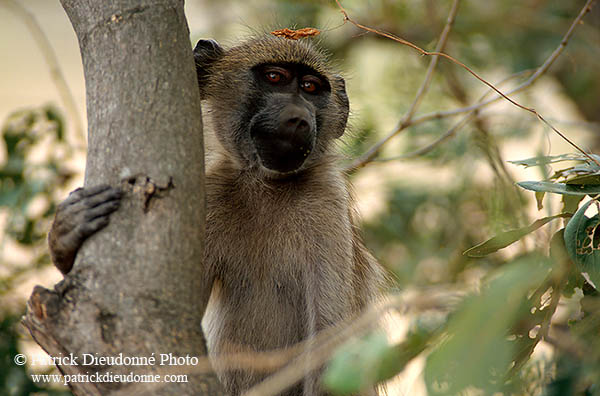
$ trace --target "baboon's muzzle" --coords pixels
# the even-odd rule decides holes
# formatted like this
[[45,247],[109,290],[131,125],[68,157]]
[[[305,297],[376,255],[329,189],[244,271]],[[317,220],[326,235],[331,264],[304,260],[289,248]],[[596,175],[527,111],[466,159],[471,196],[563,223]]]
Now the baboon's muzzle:
[[316,134],[315,118],[309,109],[297,104],[289,103],[282,108],[262,111],[251,122],[251,136],[262,165],[268,169],[283,173],[291,172],[299,169],[313,150]]

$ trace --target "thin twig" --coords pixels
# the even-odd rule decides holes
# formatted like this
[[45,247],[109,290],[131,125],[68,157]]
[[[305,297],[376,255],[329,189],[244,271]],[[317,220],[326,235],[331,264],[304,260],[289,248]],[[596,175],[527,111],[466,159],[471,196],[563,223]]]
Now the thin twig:
[[335,332],[325,331],[317,336],[317,340],[309,345],[305,353],[301,354],[298,358],[260,383],[245,392],[242,396],[272,396],[277,395],[304,378],[308,373],[320,367],[327,362],[336,348],[353,337],[359,336],[377,323],[383,313],[393,308],[401,305],[398,299],[391,299],[382,304],[374,305],[364,314],[352,323],[347,323],[343,326],[335,326]]
[[405,296],[391,295],[385,300],[373,304],[359,317],[353,321],[340,324],[320,332],[312,341],[306,344],[303,354],[286,366],[249,390],[241,396],[275,396],[299,381],[312,371],[320,368],[327,362],[338,347],[353,338],[362,336],[369,330],[378,325],[383,315],[387,312],[394,309],[404,314],[411,312],[421,312],[431,310],[447,310],[461,299],[464,291],[456,290],[448,291],[441,288],[430,288],[429,291],[413,296]]
[[[458,122],[438,138],[425,146],[410,153],[405,154],[388,158],[374,159],[371,161],[386,162],[412,158],[426,154],[433,150],[438,145],[445,141],[450,137],[451,137],[469,122],[475,118],[475,114],[479,110],[476,106]],[[499,86],[505,83],[524,74],[534,72],[531,70],[526,70],[512,74],[494,85]],[[489,90],[478,99],[478,103],[483,103],[486,97],[494,91]]]
[[[377,325],[387,311],[397,311],[404,315],[436,310],[447,312],[458,304],[465,296],[466,291],[453,285],[440,285],[401,295],[389,295],[380,301],[373,303],[358,317],[353,320],[340,323],[320,332],[311,340],[303,341],[283,349],[259,352],[240,352],[213,357],[209,360],[206,356],[200,357],[197,365],[182,365],[175,367],[163,367],[154,374],[166,375],[171,374],[176,375],[180,374],[195,375],[214,371],[210,360],[216,359],[221,370],[242,370],[250,372],[272,372],[279,369],[261,383],[246,391],[242,396],[275,396],[304,378],[308,373],[323,366],[339,346],[354,337],[358,337]],[[115,394],[119,396],[131,395],[136,396],[156,392],[155,384],[143,384],[137,383],[122,389]]]
[[[410,124],[413,116],[421,102],[429,87],[440,56],[434,55],[431,59],[424,79],[411,105],[396,127],[394,133],[390,134],[385,138],[373,146],[366,154],[361,157],[358,161],[370,161],[378,152],[382,146]],[[446,24],[443,29],[435,49],[435,53],[439,53],[445,49],[448,37],[455,20],[460,0],[454,0],[447,18]],[[362,165],[355,162],[349,166],[348,170],[352,170]],[[345,20],[349,20],[345,11],[341,11],[345,14]],[[337,4],[341,7],[340,3],[336,0]]]
[[449,129],[442,135],[432,142],[423,147],[409,153],[398,156],[386,158],[377,159],[373,159],[372,161],[381,162],[386,162],[398,160],[414,158],[420,156],[427,154],[431,151],[437,146],[445,141],[454,135],[463,127],[475,118],[474,111],[465,116],[453,126]]
[[[344,20],[349,22],[361,29],[393,40],[416,50],[423,55],[434,56],[441,56],[460,66],[503,98],[515,106],[534,114],[537,118],[548,126],[566,141],[591,160],[600,166],[600,162],[587,154],[587,153],[549,123],[534,109],[520,104],[507,96],[517,92],[530,85],[548,70],[548,69],[563,51],[572,35],[576,26],[579,25],[583,17],[590,11],[593,4],[596,0],[588,0],[564,36],[559,45],[555,50],[527,81],[509,92],[503,93],[492,84],[486,81],[466,65],[451,56],[441,52],[432,52],[426,51],[408,41],[389,33],[379,31],[361,24],[350,18],[347,12],[341,5],[339,0],[335,0],[340,10],[344,16]],[[440,118],[443,116],[457,114],[468,111],[476,110],[500,98],[496,98],[480,104],[449,112],[441,112],[424,116],[413,120],[405,125],[401,124],[391,133],[381,141],[377,143],[363,155],[353,162],[347,169],[349,171],[357,169],[363,166],[372,160],[378,152],[382,145],[398,134],[402,130],[409,126],[429,119]]]
[[[439,58],[438,56],[433,56],[430,61],[425,78],[420,87],[413,102],[400,123],[400,125],[410,120],[413,116],[428,90],[433,77],[433,74],[437,65]],[[455,20],[460,0],[454,0],[446,22],[435,49],[435,52],[440,52],[444,50],[446,45],[449,34]]]
[[55,85],[62,101],[73,123],[73,127],[77,139],[84,144],[85,140],[80,114],[77,109],[77,105],[61,70],[55,53],[50,42],[42,30],[34,15],[27,10],[23,5],[14,0],[0,0],[0,5],[4,4],[8,8],[12,10],[25,24],[29,30],[41,53],[49,68],[51,78]]

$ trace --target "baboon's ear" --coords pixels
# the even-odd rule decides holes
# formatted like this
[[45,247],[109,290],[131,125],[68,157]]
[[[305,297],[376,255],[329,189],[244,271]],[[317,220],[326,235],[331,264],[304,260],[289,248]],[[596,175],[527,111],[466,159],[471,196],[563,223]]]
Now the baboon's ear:
[[224,50],[215,40],[209,39],[203,39],[198,41],[193,51],[196,67],[198,81],[202,98],[204,98],[204,88],[207,78],[210,73],[210,69],[213,63],[222,57]]
[[349,114],[349,100],[346,91],[345,84],[345,80],[339,75],[335,75],[333,79],[333,91],[338,102],[339,110],[338,127],[336,128],[337,132],[335,136],[336,138],[342,136],[345,130]]

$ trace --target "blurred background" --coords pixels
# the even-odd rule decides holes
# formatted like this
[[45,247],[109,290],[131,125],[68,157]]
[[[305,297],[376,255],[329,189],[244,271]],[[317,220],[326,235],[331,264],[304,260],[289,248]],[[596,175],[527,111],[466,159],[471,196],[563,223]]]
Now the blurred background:
[[[365,243],[394,276],[394,291],[421,293],[425,290],[475,291],[501,268],[531,254],[547,255],[551,236],[561,225],[559,219],[498,253],[475,259],[462,255],[465,250],[501,232],[531,224],[535,219],[561,212],[560,196],[546,196],[539,211],[533,193],[515,187],[515,181],[543,180],[553,173],[548,167],[521,168],[507,161],[575,152],[571,146],[531,114],[501,100],[476,112],[461,128],[452,129],[465,113],[435,118],[410,126],[384,146],[379,156],[351,175],[363,221]],[[63,387],[34,384],[25,370],[52,371],[52,367],[18,367],[11,361],[16,353],[43,354],[18,324],[34,284],[52,287],[62,276],[50,264],[45,239],[56,204],[84,181],[86,119],[84,78],[77,41],[69,21],[57,0],[0,0],[0,118],[2,137],[0,145],[0,395],[69,394]],[[412,104],[426,74],[430,58],[383,37],[365,33],[345,21],[334,1],[280,1],[186,0],[186,12],[193,44],[199,38],[215,38],[226,47],[251,34],[282,28],[316,27],[322,31],[318,39],[345,77],[351,105],[350,127],[339,145],[348,164],[394,130]],[[498,85],[505,92],[525,81],[554,51],[585,2],[557,0],[506,0],[498,1],[461,1],[445,50],[489,81]],[[600,143],[600,6],[596,6],[578,27],[563,53],[540,79],[513,98],[542,114],[548,121],[586,151],[599,153]],[[451,7],[451,0],[344,0],[343,5],[351,17],[362,24],[395,34],[429,51],[434,49]],[[462,108],[477,102],[490,89],[458,66],[442,58],[414,117]],[[534,358],[528,360],[505,394],[547,394],[562,372],[575,369],[580,362],[566,364],[554,347],[536,341]],[[419,395],[433,392],[423,377],[424,357],[412,359],[390,387],[390,395]],[[389,326],[389,339],[397,342],[423,323],[445,323],[446,314],[440,312],[430,315],[403,315]],[[583,293],[580,289],[562,298],[552,320],[561,324],[582,317],[578,302]],[[571,376],[579,393],[555,394],[593,394],[599,390],[585,377]],[[448,137],[427,150],[421,150],[446,133]]]

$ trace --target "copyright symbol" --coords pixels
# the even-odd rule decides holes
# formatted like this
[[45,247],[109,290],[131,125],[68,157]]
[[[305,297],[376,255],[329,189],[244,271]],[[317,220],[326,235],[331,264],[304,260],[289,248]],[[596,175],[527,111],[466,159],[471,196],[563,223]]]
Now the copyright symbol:
[[26,364],[27,358],[24,354],[16,354],[14,358],[14,363],[17,365],[21,366]]

